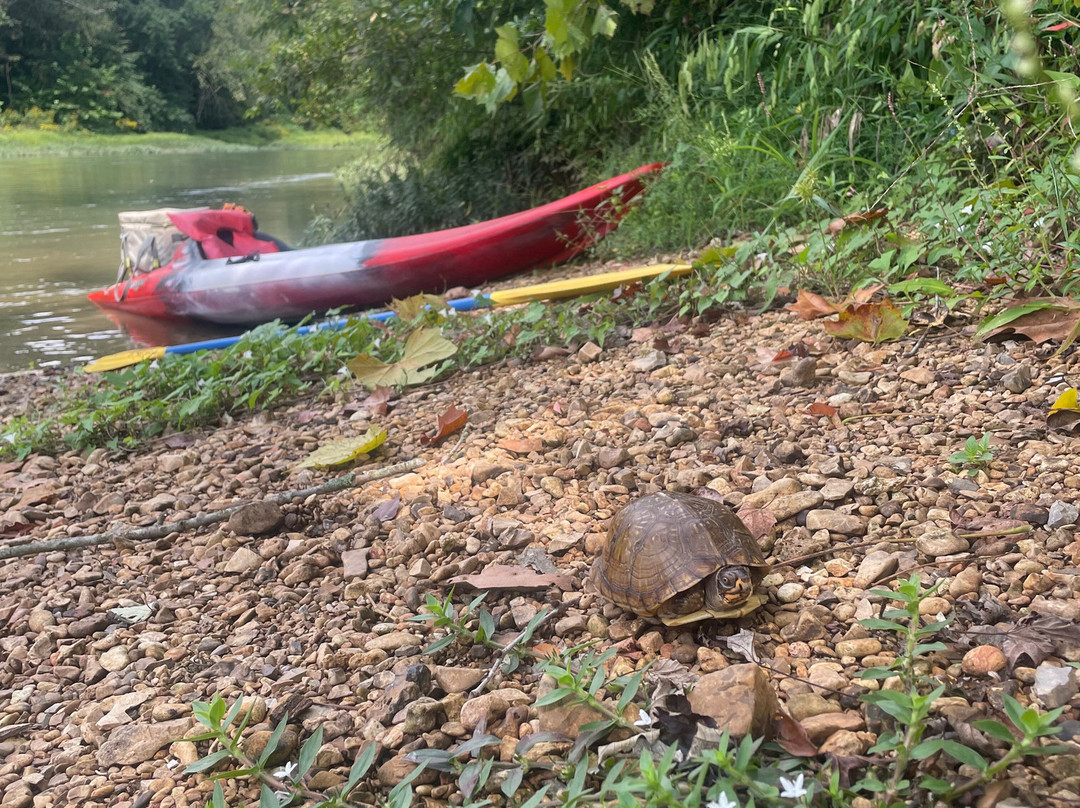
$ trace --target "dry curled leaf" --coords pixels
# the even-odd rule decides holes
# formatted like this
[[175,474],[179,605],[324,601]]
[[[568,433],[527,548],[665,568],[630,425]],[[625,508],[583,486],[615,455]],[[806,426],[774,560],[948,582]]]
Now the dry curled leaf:
[[541,452],[543,449],[543,444],[541,440],[536,438],[522,439],[516,439],[508,438],[500,441],[498,446],[514,454],[529,454],[535,452]]
[[784,308],[795,313],[803,320],[811,320],[816,319],[834,314],[841,310],[842,306],[832,302],[820,295],[800,289],[795,303],[789,304]]
[[438,311],[447,307],[446,301],[440,296],[429,294],[417,294],[401,300],[393,299],[388,307],[401,319],[405,321],[412,321],[426,309]]
[[421,436],[420,440],[423,445],[434,445],[464,427],[467,422],[467,412],[459,409],[452,404],[442,413],[437,416],[437,425],[435,434],[431,436],[425,435]]
[[1069,388],[1056,399],[1047,416],[1047,425],[1052,429],[1076,434],[1080,429],[1080,405],[1078,405],[1078,396],[1076,388]]
[[392,498],[382,503],[372,511],[372,515],[381,522],[390,521],[396,518],[401,505],[401,494],[399,490]]
[[771,532],[777,521],[774,515],[769,510],[748,507],[744,507],[738,511],[739,518],[746,526],[755,540],[759,540]]
[[823,402],[815,402],[808,406],[805,414],[821,416],[835,416],[837,413],[837,409]]
[[779,745],[789,754],[796,757],[815,757],[818,752],[817,747],[810,739],[803,725],[781,708],[773,716],[774,734]]
[[1066,348],[1065,341],[1071,341],[1080,325],[1080,304],[1067,298],[1040,298],[1029,300],[1005,310],[984,322],[977,331],[975,336],[987,341],[1019,336],[1027,338],[1038,344],[1053,340],[1061,341]]
[[394,391],[390,387],[383,385],[377,385],[371,394],[364,400],[363,404],[375,415],[386,415],[388,408],[388,404]]

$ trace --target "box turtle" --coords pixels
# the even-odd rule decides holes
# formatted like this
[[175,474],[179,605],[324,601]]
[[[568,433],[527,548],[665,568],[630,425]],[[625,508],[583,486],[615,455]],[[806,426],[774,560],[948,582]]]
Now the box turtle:
[[612,520],[607,542],[592,568],[592,578],[600,594],[617,605],[643,616],[656,617],[672,627],[709,618],[732,619],[747,615],[767,601],[763,595],[754,591],[768,567],[761,549],[745,525],[732,510],[714,499],[663,491],[636,500],[619,511]]

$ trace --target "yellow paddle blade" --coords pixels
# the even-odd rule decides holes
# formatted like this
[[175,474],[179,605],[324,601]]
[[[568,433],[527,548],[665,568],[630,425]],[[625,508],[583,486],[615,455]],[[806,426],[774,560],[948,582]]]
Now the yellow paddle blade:
[[83,371],[88,373],[108,371],[133,365],[144,361],[163,357],[166,352],[166,347],[162,346],[142,349],[134,349],[106,356],[93,361],[83,367]]
[[622,284],[652,278],[668,272],[673,275],[682,275],[691,272],[691,266],[684,264],[660,264],[641,267],[545,283],[513,289],[492,292],[487,296],[497,305],[509,305],[537,300],[552,299],[582,295],[614,289]]

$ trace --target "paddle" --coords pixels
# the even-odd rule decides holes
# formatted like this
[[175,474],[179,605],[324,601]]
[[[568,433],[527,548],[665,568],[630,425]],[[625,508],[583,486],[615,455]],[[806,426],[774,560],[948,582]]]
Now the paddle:
[[[681,275],[691,271],[691,266],[683,264],[660,264],[538,284],[495,292],[485,296],[448,301],[448,305],[459,311],[468,311],[489,303],[499,306],[513,305],[526,302],[577,296],[613,289],[625,283],[656,277],[666,273]],[[161,357],[168,353],[183,354],[228,347],[239,341],[244,335],[239,335],[171,346],[163,346],[130,350],[106,356],[93,361],[83,367],[84,372],[100,372],[118,369]],[[297,331],[303,333],[329,328],[342,328],[349,320],[345,318],[333,321],[300,327]],[[371,319],[383,321],[396,316],[390,310],[366,314]]]

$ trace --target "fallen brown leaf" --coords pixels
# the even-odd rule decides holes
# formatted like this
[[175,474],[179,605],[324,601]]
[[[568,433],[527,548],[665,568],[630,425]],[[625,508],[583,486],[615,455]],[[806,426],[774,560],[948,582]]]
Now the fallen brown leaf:
[[1080,306],[1063,299],[1063,305],[1043,308],[1024,314],[1003,325],[988,332],[982,336],[984,340],[1014,336],[1026,337],[1037,344],[1055,340],[1064,342],[1080,324]]
[[786,309],[795,313],[803,320],[812,320],[838,313],[843,307],[839,304],[833,303],[820,295],[800,289],[798,293],[796,302],[785,306]]
[[815,402],[807,407],[805,414],[823,416],[833,416],[837,414],[837,409],[823,402]]
[[467,412],[458,409],[455,405],[451,406],[437,417],[437,428],[434,436],[422,435],[420,440],[423,445],[433,445],[462,428],[467,422]]
[[456,576],[447,580],[446,584],[484,590],[504,589],[521,590],[538,590],[556,586],[566,592],[573,587],[569,576],[561,574],[540,574],[529,568],[507,565],[490,565],[478,573]]
[[393,391],[389,386],[381,385],[377,385],[370,395],[364,400],[363,404],[375,414],[380,416],[386,414]]
[[401,494],[399,490],[395,496],[379,505],[371,514],[381,522],[390,521],[396,518],[401,504]]
[[777,521],[774,515],[766,509],[746,507],[738,511],[738,515],[755,539],[759,540],[771,532]]
[[774,733],[778,744],[787,752],[796,757],[815,757],[818,752],[817,746],[811,741],[803,726],[785,711],[782,707],[773,715]]

